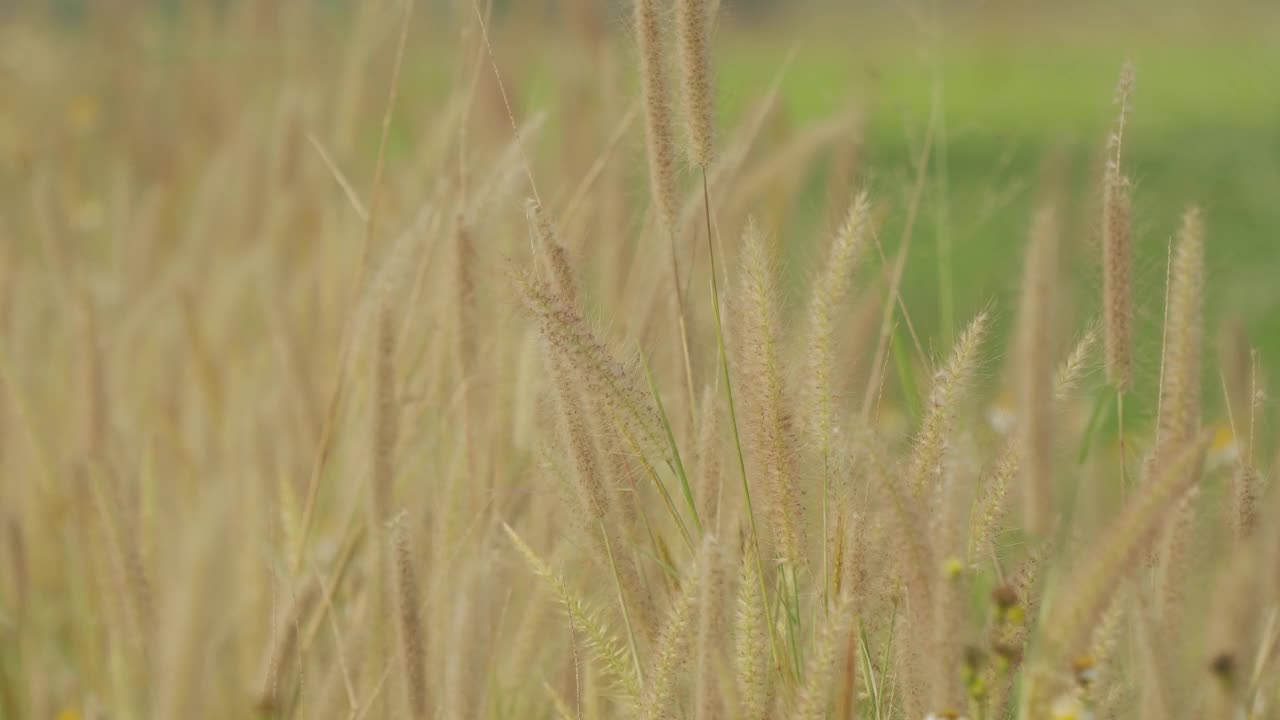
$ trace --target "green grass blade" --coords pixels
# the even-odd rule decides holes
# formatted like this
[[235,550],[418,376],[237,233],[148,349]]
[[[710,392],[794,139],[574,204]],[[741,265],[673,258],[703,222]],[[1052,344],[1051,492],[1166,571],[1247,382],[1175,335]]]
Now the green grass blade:
[[920,423],[923,413],[920,396],[909,354],[904,345],[899,331],[895,331],[892,338],[891,349],[894,359],[904,398],[904,406],[913,425]]
[[694,524],[699,534],[703,533],[703,529],[679,450],[666,411],[656,387],[653,377],[647,362],[641,353],[641,362],[650,391],[656,405],[669,447],[671,455],[672,468],[680,482],[682,492],[691,512]]
[[1089,454],[1094,438],[1110,414],[1113,404],[1109,395],[1101,392],[1096,399],[1077,457],[1077,464],[1083,465]]

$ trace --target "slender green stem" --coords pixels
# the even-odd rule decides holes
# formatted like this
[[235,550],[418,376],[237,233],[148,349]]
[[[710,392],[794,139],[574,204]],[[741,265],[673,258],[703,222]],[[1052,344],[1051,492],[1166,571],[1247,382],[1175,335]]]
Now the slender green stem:
[[1127,462],[1126,444],[1125,439],[1123,406],[1124,392],[1118,389],[1116,395],[1117,419],[1117,425],[1119,452],[1119,457],[1121,481],[1121,498],[1127,498],[1128,493]]
[[880,688],[876,678],[873,662],[869,652],[869,644],[865,627],[861,619],[858,619],[860,657],[862,661],[863,669],[866,678],[871,705],[868,711],[874,711],[874,720],[881,720],[880,699]]
[[[889,657],[892,650],[895,636],[898,605],[895,601],[892,607],[889,628],[889,632],[881,659],[880,667],[888,669],[889,665]],[[882,706],[891,709],[896,695],[897,687],[896,677],[885,670],[881,674],[882,686],[889,680],[888,696]],[[881,693],[886,692],[882,687]]]
[[1101,393],[1097,398],[1095,406],[1090,416],[1080,448],[1077,454],[1077,464],[1083,465],[1090,452],[1093,440],[1100,428],[1107,413],[1108,405],[1106,393]]
[[[694,549],[691,536],[665,485],[654,468],[647,459],[641,456],[640,461],[656,487],[668,511],[675,521],[685,544],[690,550]],[[634,451],[639,452],[637,447],[632,443]]]
[[695,393],[689,344],[684,297],[679,274],[675,237],[673,231],[670,235],[670,252],[672,283],[675,294],[678,326],[682,351],[686,383],[687,405],[689,412],[690,429],[696,427]]
[[921,404],[921,396],[916,383],[910,357],[903,344],[900,334],[895,328],[891,336],[890,350],[896,365],[904,400],[903,404],[908,413],[913,424],[917,424],[921,421],[924,411]]
[[598,520],[600,530],[605,546],[606,551],[614,577],[616,589],[628,637],[629,648],[635,667],[637,678],[643,688],[643,675],[638,653],[635,635],[633,629],[611,545],[608,535],[602,520]]
[[659,414],[671,452],[671,468],[676,474],[681,484],[682,492],[691,512],[696,529],[701,534],[703,529],[679,450],[664,406],[659,395],[650,370],[642,353],[641,362],[648,384]]
[[620,433],[633,454],[641,464],[652,481],[666,507],[676,524],[686,545],[691,550],[695,549],[691,537],[682,517],[672,501],[671,496],[664,483],[638,443],[622,422],[617,422]]

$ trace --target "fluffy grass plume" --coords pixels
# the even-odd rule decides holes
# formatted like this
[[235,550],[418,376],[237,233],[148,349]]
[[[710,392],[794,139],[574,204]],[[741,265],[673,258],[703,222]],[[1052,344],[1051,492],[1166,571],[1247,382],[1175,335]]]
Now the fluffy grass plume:
[[723,546],[715,536],[707,535],[700,558],[697,617],[697,631],[695,639],[692,702],[694,720],[711,720],[724,716],[723,703],[719,689],[720,641],[726,630],[724,612],[727,583],[724,550]]
[[976,316],[958,339],[947,363],[936,371],[929,396],[927,409],[921,427],[913,441],[906,474],[908,491],[914,497],[933,496],[941,486],[946,451],[952,434],[954,420],[964,393],[968,390],[979,361],[979,351],[987,331],[988,315],[984,312]]
[[706,535],[695,558],[688,567],[687,574],[674,598],[661,631],[655,644],[652,663],[645,675],[645,686],[636,716],[645,720],[654,720],[669,716],[680,681],[688,667],[687,657],[697,648],[697,613],[703,604],[700,599],[716,547],[715,536]]
[[540,250],[540,257],[551,278],[551,286],[567,301],[571,303],[576,302],[578,297],[577,285],[568,257],[567,251],[561,242],[553,224],[540,201],[535,198],[529,198],[526,202],[526,211]]
[[407,518],[402,515],[390,524],[395,581],[396,603],[398,615],[399,658],[410,717],[417,719],[429,717],[430,711],[427,690],[424,625],[421,615],[421,592],[418,582],[417,564],[410,541]]
[[686,305],[684,297],[684,280],[680,271],[677,216],[679,211],[679,194],[676,161],[673,112],[668,75],[668,33],[659,0],[633,0],[635,33],[639,52],[642,101],[644,108],[651,195],[658,224],[669,241],[671,304],[676,318],[685,373],[685,402],[691,422],[694,415],[695,394]]
[[1199,428],[1201,372],[1201,358],[1203,345],[1204,229],[1200,210],[1192,207],[1183,216],[1171,258],[1161,374],[1156,454],[1182,446]]
[[674,236],[676,229],[675,219],[679,203],[674,130],[667,64],[669,57],[667,46],[669,33],[664,22],[664,4],[658,0],[634,0],[634,31],[638,48],[649,166],[650,190],[659,224],[665,233]]
[[692,164],[700,168],[709,168],[712,159],[714,134],[714,94],[711,71],[710,52],[710,37],[712,17],[711,0],[678,0],[676,4],[685,122],[687,126],[688,154]]
[[567,298],[555,292],[540,280],[528,275],[516,275],[516,285],[525,306],[537,318],[541,331],[552,349],[580,379],[582,388],[596,399],[602,409],[606,409],[617,427],[638,450],[652,451],[665,445],[660,419],[633,368],[617,360],[587,323],[580,310]]
[[803,506],[795,470],[795,443],[782,362],[780,315],[775,267],[766,236],[757,223],[749,221],[743,236],[744,247],[738,311],[742,331],[739,343],[740,386],[747,389],[743,406],[750,439],[751,453],[763,479],[766,512],[776,548],[776,558],[779,563],[794,569],[804,564],[804,532],[800,520]]
[[871,204],[867,191],[862,191],[854,198],[839,229],[833,238],[821,271],[816,275],[808,315],[808,353],[810,361],[809,388],[813,405],[812,426],[821,458],[826,458],[831,451],[837,429],[834,380],[836,360],[835,355],[835,329],[840,309],[847,296],[854,272],[867,248],[871,217]]
[[[1151,465],[1157,468],[1191,440],[1199,429],[1201,386],[1201,358],[1203,341],[1204,229],[1199,209],[1192,208],[1184,214],[1171,259],[1165,318],[1164,341],[1155,446]],[[1177,625],[1185,600],[1185,584],[1195,527],[1197,488],[1193,487],[1181,500],[1166,526],[1160,549],[1160,598],[1156,606],[1165,635]],[[1159,677],[1167,677],[1168,673],[1159,673]]]
[[737,716],[748,720],[765,717],[769,695],[770,673],[768,611],[756,589],[760,581],[754,545],[749,540],[744,542],[737,584],[736,605],[734,628],[734,660]]
[[722,464],[720,407],[716,401],[715,386],[708,386],[704,391],[700,406],[702,414],[698,424],[698,471],[697,506],[703,520],[704,527],[713,530],[719,527],[723,490],[723,468]]
[[1116,103],[1119,108],[1114,129],[1109,137],[1103,183],[1102,251],[1105,354],[1107,379],[1118,392],[1126,392],[1132,386],[1133,321],[1132,230],[1130,182],[1123,172],[1121,163],[1124,135],[1135,79],[1133,64],[1127,62],[1122,69],[1116,92]]
[[838,668],[843,665],[840,653],[847,651],[846,638],[856,619],[852,597],[846,595],[838,600],[816,637],[813,652],[808,661],[804,684],[800,689],[795,704],[795,711],[791,716],[800,720],[822,720],[828,716],[828,708],[832,704],[830,686]]

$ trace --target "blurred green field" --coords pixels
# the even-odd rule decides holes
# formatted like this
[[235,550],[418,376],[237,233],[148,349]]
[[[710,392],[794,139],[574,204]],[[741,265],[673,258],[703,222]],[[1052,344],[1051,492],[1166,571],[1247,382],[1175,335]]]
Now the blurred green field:
[[[1159,336],[1167,245],[1182,211],[1192,203],[1205,209],[1209,230],[1208,319],[1217,326],[1240,322],[1273,377],[1280,368],[1280,261],[1280,57],[1274,33],[1264,32],[1146,41],[1134,46],[1095,37],[1044,43],[1007,34],[955,38],[926,51],[904,42],[847,47],[798,41],[782,92],[791,123],[802,124],[833,113],[854,99],[871,107],[860,178],[895,202],[881,236],[888,253],[899,242],[921,147],[935,101],[940,109],[938,132],[917,222],[903,293],[919,333],[946,348],[955,326],[988,301],[1009,321],[1031,209],[1041,198],[1052,197],[1065,213],[1064,277],[1074,277],[1084,299],[1096,297],[1097,191],[1099,153],[1115,112],[1111,92],[1120,65],[1128,55],[1139,69],[1135,110],[1125,142],[1126,167],[1135,179],[1140,386],[1154,387],[1158,377]],[[781,43],[746,37],[727,44],[720,81],[727,125],[782,66],[790,50]],[[797,215],[833,227],[840,200],[824,196],[826,176],[820,162],[811,179],[810,198],[816,212]],[[813,248],[794,248],[795,270],[810,267]],[[1070,309],[1077,324],[1094,316],[1097,307],[1082,305]],[[939,261],[940,242],[951,246],[950,263]],[[1205,379],[1217,380],[1210,347]],[[811,228],[795,227],[795,237],[816,237]],[[1212,393],[1206,402],[1221,405]]]
[[[856,177],[893,206],[880,235],[887,254],[900,244],[920,152],[936,103],[938,124],[902,292],[918,334],[928,351],[941,355],[956,331],[978,308],[993,302],[1001,324],[1010,323],[1030,217],[1037,202],[1052,201],[1064,215],[1063,278],[1077,287],[1072,302],[1098,297],[1098,191],[1101,151],[1115,115],[1113,91],[1120,66],[1129,57],[1137,67],[1137,90],[1124,148],[1126,170],[1135,181],[1135,280],[1138,292],[1135,419],[1150,415],[1158,376],[1167,248],[1183,210],[1195,203],[1206,213],[1209,237],[1206,317],[1211,326],[1244,331],[1270,377],[1280,373],[1280,274],[1280,26],[1261,5],[1204,24],[1110,26],[1101,8],[1083,9],[1059,28],[1052,17],[996,21],[998,10],[960,26],[928,32],[880,17],[862,24],[856,16],[823,25],[803,18],[775,25],[728,23],[715,47],[721,128],[729,131],[781,75],[781,139],[853,106],[869,113]],[[832,197],[827,160],[818,152],[801,202],[810,211],[790,213],[791,226],[777,229],[787,253],[786,270],[799,285],[820,250],[787,238],[819,238],[835,227],[846,198]],[[529,69],[525,111],[555,107],[562,66],[550,59]],[[1098,317],[1096,304],[1075,303],[1063,319],[1079,327]],[[1204,378],[1217,388],[1217,337],[1210,336]],[[1205,404],[1221,409],[1220,393],[1206,393]]]
[[[1250,30],[1237,27],[1141,33],[1127,40],[1113,31],[977,28],[930,41],[910,32],[856,29],[843,41],[829,28],[800,25],[783,29],[729,27],[716,46],[722,127],[731,129],[782,72],[782,124],[794,132],[854,105],[867,108],[868,120],[857,177],[893,205],[880,237],[889,254],[901,239],[922,146],[935,104],[940,113],[902,292],[916,329],[932,353],[949,346],[954,332],[976,309],[993,301],[1002,322],[1011,321],[1027,230],[1034,205],[1050,199],[1064,215],[1063,277],[1077,286],[1076,299],[1097,297],[1098,187],[1101,150],[1115,114],[1112,92],[1121,63],[1131,57],[1138,70],[1137,94],[1125,144],[1126,171],[1135,179],[1135,276],[1138,289],[1138,396],[1152,397],[1158,381],[1163,289],[1168,243],[1183,211],[1194,203],[1206,212],[1209,234],[1207,318],[1213,327],[1243,328],[1270,376],[1280,375],[1280,272],[1280,32],[1261,19]],[[786,269],[796,280],[811,267],[819,248],[788,242],[786,238],[817,238],[836,224],[845,199],[831,196],[827,163],[818,152],[802,202],[811,211],[792,213],[791,227],[776,229],[788,251]],[[528,105],[535,109],[556,88],[535,70]],[[1081,326],[1097,316],[1097,305],[1076,304],[1063,320]],[[1217,388],[1216,337],[1209,337],[1205,379]],[[1133,413],[1140,418],[1154,409],[1138,400]],[[1221,407],[1219,393],[1206,393],[1206,404]],[[939,256],[949,245],[950,260]]]
[[[1182,211],[1193,202],[1204,209],[1210,234],[1208,320],[1215,326],[1240,322],[1272,375],[1280,373],[1280,263],[1280,14],[1259,4],[1234,3],[1229,11],[1199,3],[1171,6],[1136,3],[1072,6],[1055,17],[1037,3],[1017,10],[990,3],[926,22],[911,18],[910,6],[806,15],[803,10],[756,17],[727,0],[726,19],[714,44],[720,128],[728,133],[781,76],[781,111],[765,141],[778,145],[852,106],[869,113],[855,177],[891,208],[880,238],[888,254],[899,244],[923,141],[936,104],[937,132],[913,237],[903,295],[919,335],[932,352],[949,345],[955,326],[993,299],[1001,320],[1008,320],[1032,206],[1049,197],[1062,207],[1067,234],[1063,268],[1085,289],[1074,298],[1096,298],[1097,184],[1100,150],[1115,112],[1111,92],[1122,60],[1132,57],[1139,75],[1134,112],[1125,144],[1126,171],[1134,178],[1140,335],[1139,381],[1149,389],[1156,379],[1166,245]],[[509,4],[493,25],[498,61],[514,89],[518,116],[546,109],[554,125],[568,93],[582,91],[584,41],[552,4]],[[392,162],[411,158],[422,135],[421,120],[456,80],[456,27],[469,6],[428,3],[417,19],[416,42],[391,143]],[[811,267],[817,249],[788,238],[817,238],[834,225],[845,201],[829,183],[829,155],[819,150],[786,228],[775,228],[788,252],[787,271],[796,277]],[[174,44],[180,33],[155,31],[145,52],[154,68],[194,56],[214,62],[252,61],[267,68],[286,64],[231,32],[210,47]],[[604,32],[622,53],[617,74],[634,83],[625,13],[618,6],[603,14]],[[341,45],[350,19],[335,10],[328,21],[304,31],[312,40]],[[355,160],[365,164],[376,152],[378,127],[367,122]],[[1072,306],[1068,320],[1078,326],[1096,314],[1096,307]],[[269,105],[281,79],[263,75],[261,99]],[[641,153],[638,126],[629,139],[628,160]],[[538,152],[559,152],[554,132]],[[637,198],[645,179],[635,174]]]

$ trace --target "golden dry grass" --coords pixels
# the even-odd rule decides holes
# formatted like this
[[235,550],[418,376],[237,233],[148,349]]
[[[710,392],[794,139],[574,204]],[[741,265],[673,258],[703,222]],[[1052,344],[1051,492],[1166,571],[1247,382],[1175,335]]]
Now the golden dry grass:
[[[1280,515],[1257,356],[1239,334],[1223,333],[1223,371],[1206,382],[1203,344],[1216,336],[1203,310],[1215,219],[1191,208],[1170,251],[1168,292],[1132,297],[1128,184],[1119,167],[1120,129],[1097,179],[1103,292],[1085,298],[1060,281],[1061,207],[1032,217],[1019,307],[973,306],[950,348],[920,332],[899,289],[936,130],[932,123],[903,192],[858,165],[862,113],[855,109],[806,128],[778,124],[781,66],[737,125],[714,127],[715,2],[636,0],[637,44],[602,20],[591,2],[569,3],[583,57],[549,114],[527,110],[488,9],[464,2],[453,15],[402,3],[364,3],[347,18],[295,3],[241,3],[164,20],[136,11],[97,16],[79,37],[33,16],[0,28],[15,89],[0,128],[22,138],[0,146],[7,173],[0,225],[0,718],[542,718],[1067,719],[1280,717]],[[1165,307],[1157,420],[1113,433],[1106,417],[1131,381],[1133,305]],[[845,170],[818,263],[782,272],[807,176],[819,155]],[[425,97],[414,84],[425,13],[453,24],[430,38],[455,44],[444,97]],[[185,53],[148,63],[168,42],[211,51],[283,42],[270,69],[245,55]],[[1123,70],[1121,128],[1138,87]],[[907,218],[901,239],[881,234],[888,213]],[[66,91],[79,73],[96,92]]]

